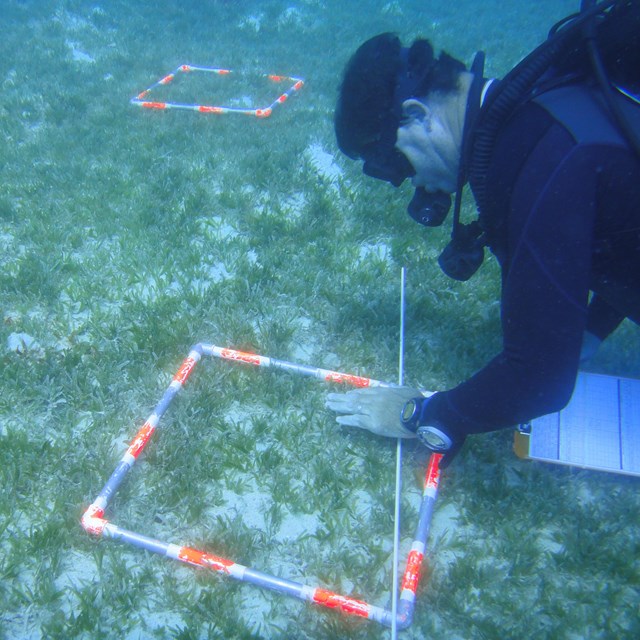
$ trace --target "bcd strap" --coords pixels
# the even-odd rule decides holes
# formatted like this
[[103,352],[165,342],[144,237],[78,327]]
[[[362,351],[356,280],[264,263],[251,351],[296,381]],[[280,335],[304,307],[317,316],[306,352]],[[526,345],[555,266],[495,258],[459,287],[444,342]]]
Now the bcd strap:
[[[571,134],[578,144],[607,144],[629,148],[629,144],[624,136],[615,123],[598,90],[584,83],[564,86],[547,91],[535,97],[533,101],[542,107],[555,119],[559,121]],[[616,90],[615,99],[634,130],[640,132],[640,105],[631,98]]]

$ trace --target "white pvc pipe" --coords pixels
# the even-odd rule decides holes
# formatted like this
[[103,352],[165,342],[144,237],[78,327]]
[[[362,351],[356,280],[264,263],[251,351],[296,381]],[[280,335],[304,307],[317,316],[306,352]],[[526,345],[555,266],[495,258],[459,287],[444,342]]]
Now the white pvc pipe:
[[[400,510],[402,475],[402,439],[398,437],[396,449],[395,503],[394,512],[394,538],[392,584],[392,607],[391,636],[392,640],[397,640],[397,619],[399,568],[400,521]],[[405,287],[406,269],[402,267],[401,272],[400,295],[400,328],[399,351],[398,382],[399,386],[403,386],[404,372],[404,336],[405,314]]]

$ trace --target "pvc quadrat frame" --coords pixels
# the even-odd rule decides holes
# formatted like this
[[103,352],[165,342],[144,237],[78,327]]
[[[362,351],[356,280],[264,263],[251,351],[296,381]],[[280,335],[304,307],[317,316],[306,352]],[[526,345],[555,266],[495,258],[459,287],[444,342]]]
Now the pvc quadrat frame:
[[189,104],[178,102],[156,101],[150,99],[150,94],[159,87],[172,84],[178,75],[196,73],[211,74],[224,77],[239,73],[229,69],[205,67],[183,64],[165,76],[130,100],[131,104],[137,105],[145,109],[168,110],[173,109],[194,111],[199,113],[220,115],[235,113],[264,118],[269,117],[272,113],[274,108],[285,103],[289,97],[300,90],[304,85],[304,80],[289,76],[274,74],[260,74],[260,76],[275,84],[291,82],[291,86],[273,100],[270,104],[257,108],[243,108],[219,105]]
[[390,387],[395,385],[370,378],[305,365],[203,343],[193,346],[150,416],[140,429],[99,494],[82,516],[81,523],[86,532],[95,536],[120,541],[196,567],[208,569],[221,575],[269,589],[306,601],[380,623],[391,628],[394,622],[398,629],[406,629],[412,622],[422,563],[439,484],[441,454],[432,454],[427,468],[418,522],[401,583],[400,596],[394,620],[392,611],[318,586],[310,586],[268,574],[227,559],[182,545],[164,542],[120,527],[105,519],[105,511],[118,489],[155,432],[160,420],[203,356],[209,356],[259,367],[271,368],[328,382],[358,387]]

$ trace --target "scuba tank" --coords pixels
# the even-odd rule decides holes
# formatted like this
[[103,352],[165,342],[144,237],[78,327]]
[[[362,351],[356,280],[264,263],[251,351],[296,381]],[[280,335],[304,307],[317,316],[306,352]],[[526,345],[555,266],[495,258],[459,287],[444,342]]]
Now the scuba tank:
[[[482,264],[486,242],[486,177],[496,139],[504,123],[519,106],[530,99],[536,99],[553,115],[561,115],[562,111],[570,109],[569,98],[561,108],[557,99],[555,104],[543,97],[552,87],[566,85],[588,77],[595,78],[601,96],[602,108],[599,119],[607,122],[607,141],[614,140],[632,148],[640,159],[640,108],[633,91],[640,88],[640,0],[584,0],[579,13],[567,17],[552,27],[548,39],[528,55],[506,75],[492,91],[469,128],[474,133],[465,136],[454,208],[453,228],[450,242],[440,256],[439,263],[445,274],[457,280],[467,281]],[[467,225],[460,223],[461,194],[468,177],[474,181],[474,193],[480,215],[479,219]],[[584,140],[589,128],[584,118],[585,126],[575,135],[577,140]],[[471,72],[481,76],[481,66],[476,55]],[[469,103],[478,98],[470,95]]]

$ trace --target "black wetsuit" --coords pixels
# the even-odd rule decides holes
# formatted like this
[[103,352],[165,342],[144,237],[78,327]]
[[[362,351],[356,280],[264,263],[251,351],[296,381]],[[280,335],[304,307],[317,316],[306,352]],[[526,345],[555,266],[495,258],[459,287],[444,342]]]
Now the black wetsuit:
[[[424,424],[441,423],[448,432],[460,436],[512,426],[563,408],[570,398],[576,379],[583,335],[586,329],[604,339],[626,316],[640,324],[640,159],[629,149],[606,136],[588,135],[586,141],[574,132],[586,123],[571,123],[572,115],[561,120],[541,103],[529,102],[516,111],[499,133],[487,174],[484,222],[489,228],[489,245],[503,267],[501,315],[504,350],[475,375],[452,390],[434,395],[422,414]],[[574,113],[576,121],[584,114],[578,99]],[[595,293],[589,305],[589,290]]]

